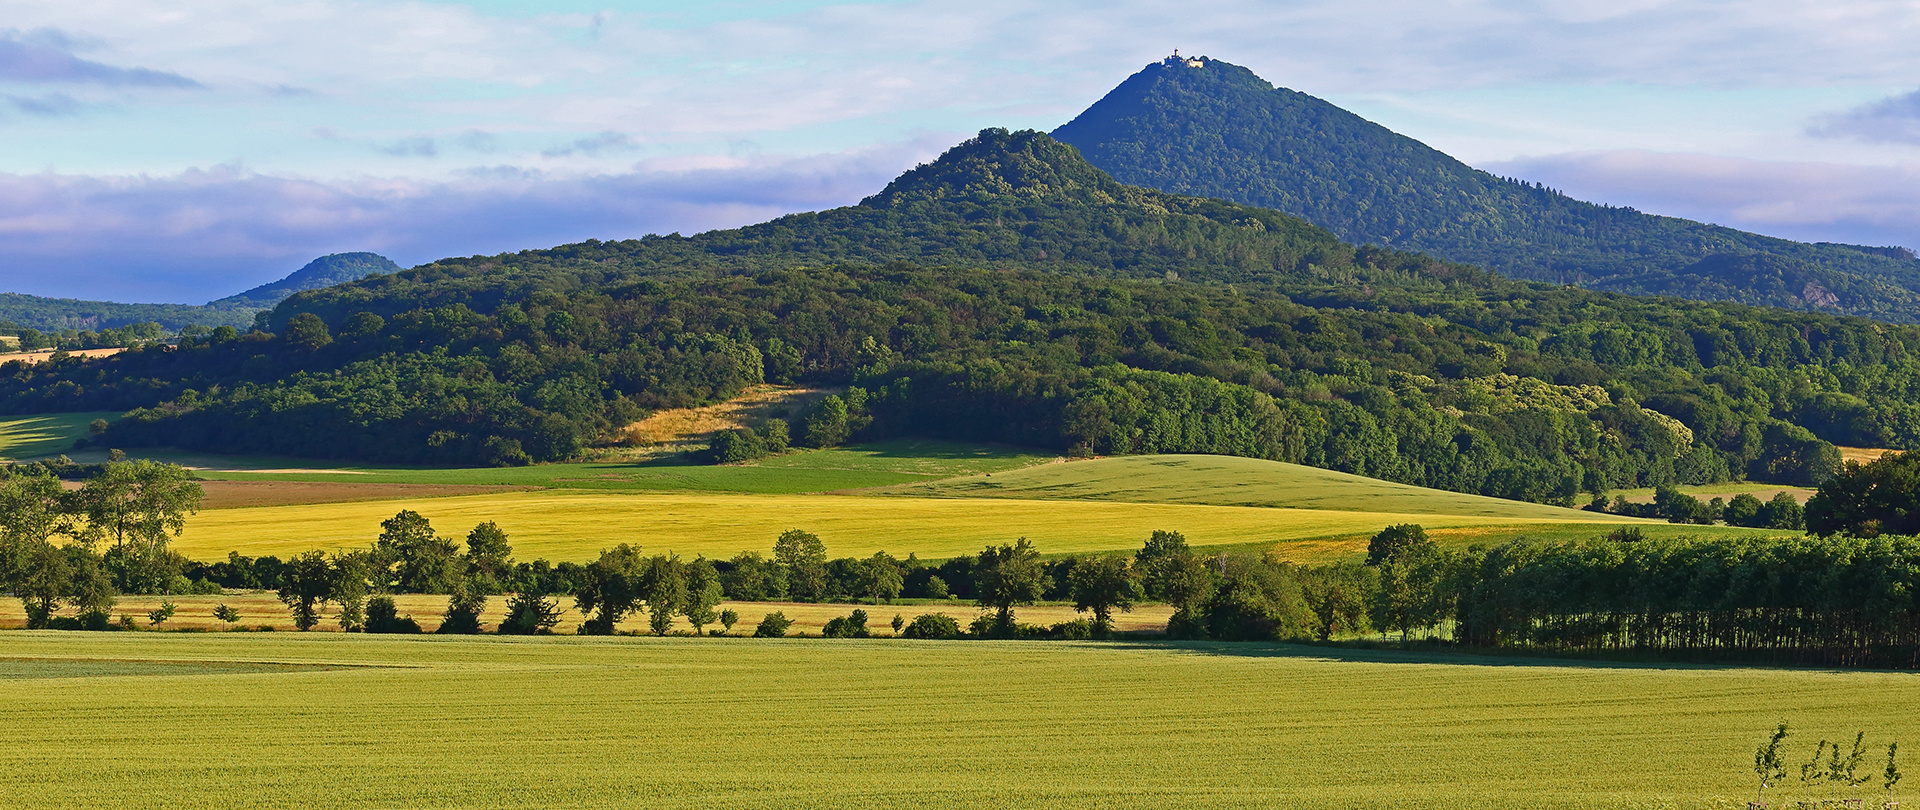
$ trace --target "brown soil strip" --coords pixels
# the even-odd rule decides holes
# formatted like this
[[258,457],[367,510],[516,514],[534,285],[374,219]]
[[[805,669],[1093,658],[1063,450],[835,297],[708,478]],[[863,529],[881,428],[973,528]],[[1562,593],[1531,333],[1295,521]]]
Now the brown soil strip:
[[205,495],[201,508],[208,509],[352,502],[406,498],[452,496],[535,490],[541,487],[478,485],[443,485],[383,483],[273,481],[201,481]]

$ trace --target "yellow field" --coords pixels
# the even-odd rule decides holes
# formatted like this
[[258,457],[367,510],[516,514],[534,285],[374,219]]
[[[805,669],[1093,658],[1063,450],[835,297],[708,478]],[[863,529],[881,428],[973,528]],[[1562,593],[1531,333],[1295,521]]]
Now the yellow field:
[[[147,614],[168,600],[176,605],[175,615],[161,627],[166,630],[224,631],[235,628],[250,630],[265,626],[284,632],[297,630],[286,607],[271,591],[246,591],[220,595],[120,596],[112,614],[132,616],[143,630],[149,628]],[[828,620],[849,615],[856,607],[869,613],[868,628],[877,636],[892,636],[890,620],[897,613],[907,620],[925,612],[952,616],[963,628],[981,612],[968,600],[936,602],[917,600],[917,604],[859,604],[759,602],[724,602],[715,610],[734,609],[741,618],[731,632],[735,635],[750,635],[764,615],[780,610],[793,622],[790,635],[820,635]],[[429,633],[438,627],[449,602],[445,595],[401,594],[393,596],[399,615],[412,617]],[[1159,603],[1113,614],[1116,630],[1163,632],[1174,608]],[[1020,607],[1015,612],[1020,623],[1046,626],[1089,617],[1062,603]],[[571,634],[585,619],[570,596],[557,597],[562,614],[555,633]],[[17,599],[0,599],[0,628],[15,629],[25,627],[25,611]],[[507,596],[492,596],[480,617],[483,628],[491,632],[506,615]],[[644,613],[630,617],[616,627],[621,632],[649,633],[648,618]],[[238,611],[242,618],[231,627],[215,618],[213,610],[223,603]],[[336,605],[323,606],[323,622],[315,631],[338,631]],[[691,625],[680,615],[673,626],[674,632],[691,632]],[[707,631],[721,629],[717,623],[706,627]]]
[[725,558],[744,550],[767,552],[779,533],[796,527],[819,534],[833,556],[865,556],[879,550],[937,558],[976,553],[987,543],[1026,537],[1046,553],[1074,553],[1137,548],[1154,529],[1182,531],[1193,545],[1267,543],[1370,534],[1390,524],[1413,522],[1430,527],[1596,524],[1595,534],[1608,530],[1607,517],[1564,510],[1567,519],[1547,520],[1381,512],[1359,512],[1167,504],[990,499],[888,498],[824,495],[639,494],[550,491],[544,492],[209,510],[191,519],[174,548],[193,559],[218,559],[233,551],[252,556],[365,546],[379,534],[379,522],[406,508],[427,516],[441,534],[462,534],[481,521],[493,520],[509,533],[516,558],[585,561],[618,542],[635,543],[650,551]]
[[[1778,720],[1795,724],[1785,757],[1795,773],[1818,741],[1866,731],[1870,745],[1896,738],[1911,752],[1920,722],[1920,676],[1904,673],[1645,666],[1351,651],[1283,645],[585,638],[383,637],[335,633],[73,633],[9,631],[0,650],[0,723],[13,743],[0,767],[0,794],[18,808],[1317,808],[1742,808],[1752,797],[1751,752]],[[1780,808],[1804,795],[1794,778],[1768,796]],[[1912,805],[1910,776],[1895,796]]]

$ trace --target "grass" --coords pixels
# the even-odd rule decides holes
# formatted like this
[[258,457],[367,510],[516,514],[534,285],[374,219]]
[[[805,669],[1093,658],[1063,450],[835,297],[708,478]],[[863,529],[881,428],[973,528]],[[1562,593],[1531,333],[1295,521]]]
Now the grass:
[[[466,496],[207,510],[192,518],[173,547],[193,559],[217,559],[234,550],[248,556],[364,546],[378,536],[379,522],[406,508],[422,513],[443,533],[462,535],[475,524],[492,519],[508,532],[517,558],[585,561],[618,542],[637,543],[647,550],[725,558],[746,549],[768,553],[777,534],[798,527],[820,535],[832,556],[865,556],[879,550],[934,559],[978,552],[987,542],[1002,543],[1024,536],[1048,554],[1136,549],[1153,529],[1177,530],[1198,546],[1260,546],[1347,537],[1335,546],[1307,543],[1292,556],[1303,561],[1343,556],[1365,546],[1365,537],[1392,523],[1420,523],[1430,528],[1504,526],[1523,531],[1551,524],[1548,519],[1171,504],[966,498],[935,498],[677,493],[608,493],[545,491]],[[1589,537],[1619,525],[1584,513],[1562,510]]]
[[119,412],[84,412],[31,415],[0,419],[0,460],[32,459],[70,453],[75,440],[87,436],[90,423],[96,419],[114,420],[120,416]]
[[[15,807],[217,807],[452,808],[753,807],[862,808],[1186,807],[1737,808],[1752,796],[1751,751],[1781,718],[1795,724],[1786,759],[1802,762],[1816,740],[1866,730],[1875,744],[1920,726],[1920,677],[1897,673],[1616,665],[1264,645],[575,638],[387,638],[337,634],[16,633],[6,634],[8,656],[46,660],[359,665],[323,671],[119,675],[97,674],[8,681],[0,721],[16,743],[0,773],[0,788]],[[1799,796],[1798,786],[1769,792],[1776,804]]]
[[899,494],[954,497],[1077,499],[1143,503],[1168,503],[1295,508],[1337,511],[1366,511],[1590,522],[1603,522],[1617,518],[1544,505],[1412,486],[1306,466],[1239,457],[1194,455],[1144,455],[1115,457],[1041,466],[990,475],[977,475],[892,489]]

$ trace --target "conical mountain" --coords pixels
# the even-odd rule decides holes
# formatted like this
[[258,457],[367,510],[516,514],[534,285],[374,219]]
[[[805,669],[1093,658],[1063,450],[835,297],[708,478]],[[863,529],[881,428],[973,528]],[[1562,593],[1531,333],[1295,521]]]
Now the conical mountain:
[[369,252],[351,252],[326,255],[316,259],[285,277],[238,294],[210,302],[208,306],[249,306],[257,308],[268,308],[294,293],[357,280],[371,275],[395,273],[403,269],[384,256]]
[[1587,286],[1598,289],[1858,314],[1905,322],[1920,321],[1920,264],[1904,249],[1799,243],[1691,221],[1575,200],[1541,186],[1494,176],[1316,97],[1274,86],[1242,67],[1208,59],[1150,64],[1053,134],[1121,182],[1182,194],[1214,197],[1293,213],[1352,242],[1378,244],[1475,264],[1518,278]]

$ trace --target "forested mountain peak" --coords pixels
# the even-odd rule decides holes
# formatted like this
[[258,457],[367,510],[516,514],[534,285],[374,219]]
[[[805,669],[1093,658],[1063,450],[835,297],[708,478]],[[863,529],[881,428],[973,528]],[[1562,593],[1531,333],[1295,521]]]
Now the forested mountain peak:
[[1273,86],[1239,65],[1207,59],[1201,69],[1155,62],[1129,78],[1053,135],[1122,183],[1279,209],[1326,228],[1350,242],[1378,244],[1486,267],[1510,276],[1636,294],[1654,294],[1864,315],[1901,322],[1920,321],[1920,265],[1908,251],[1826,243],[1804,244],[1686,220],[1575,200],[1539,184],[1494,176],[1311,95]]
[[1041,132],[988,129],[942,154],[936,161],[916,167],[892,181],[884,190],[861,201],[864,206],[893,208],[917,201],[1006,196],[1032,198],[1061,195],[1080,200],[1113,202],[1115,194],[1123,194],[1121,184],[1086,162],[1074,149]]
[[280,280],[261,285],[241,293],[212,301],[208,306],[241,305],[253,305],[262,308],[270,307],[294,293],[356,280],[372,275],[399,272],[402,268],[384,256],[369,252],[346,252],[319,257]]

